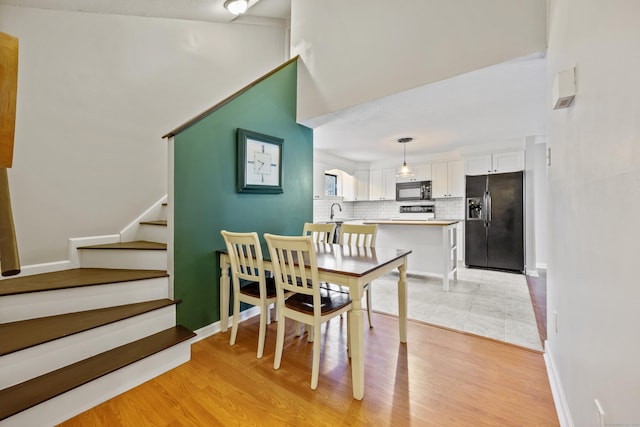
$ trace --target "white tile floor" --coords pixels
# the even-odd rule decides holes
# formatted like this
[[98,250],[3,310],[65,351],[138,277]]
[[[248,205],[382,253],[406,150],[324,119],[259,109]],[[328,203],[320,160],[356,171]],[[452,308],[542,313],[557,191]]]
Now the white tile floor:
[[[460,267],[457,281],[450,281],[450,292],[442,291],[442,279],[424,276],[408,275],[408,318],[414,319],[463,331],[538,350],[542,349],[525,275]],[[372,283],[372,302],[373,310],[397,315],[397,273],[392,273]]]

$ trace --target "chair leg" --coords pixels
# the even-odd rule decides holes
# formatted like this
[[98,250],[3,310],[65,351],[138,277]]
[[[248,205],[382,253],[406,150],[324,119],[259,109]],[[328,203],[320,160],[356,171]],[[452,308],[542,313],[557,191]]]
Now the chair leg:
[[270,305],[266,304],[261,309],[260,315],[259,336],[258,346],[257,353],[257,358],[262,358],[265,340],[266,330],[266,325],[268,320],[270,323],[269,306]]
[[347,352],[348,358],[351,358],[351,340],[350,321],[351,311],[348,311],[347,314]]
[[297,321],[293,321],[295,322],[294,329],[296,338],[297,337],[301,337],[304,332],[305,325],[302,323]]
[[[312,368],[311,389],[317,389],[318,383],[319,374],[320,344],[320,339],[315,339],[313,345],[313,353]],[[313,332],[316,338],[320,336],[320,324],[313,324]]]
[[315,335],[314,331],[316,330],[310,325],[305,325],[307,332],[307,341],[310,343],[314,342]]
[[371,313],[372,308],[371,289],[370,284],[366,291],[367,307],[367,313],[369,325],[370,328],[373,328]]
[[232,325],[232,329],[230,339],[230,345],[234,345],[236,340],[238,328],[238,322],[240,307],[240,302],[238,298],[234,296],[233,312]]
[[285,328],[285,323],[284,312],[280,306],[278,309],[278,320],[277,331],[276,346],[274,358],[274,369],[279,369],[281,361],[283,351]]

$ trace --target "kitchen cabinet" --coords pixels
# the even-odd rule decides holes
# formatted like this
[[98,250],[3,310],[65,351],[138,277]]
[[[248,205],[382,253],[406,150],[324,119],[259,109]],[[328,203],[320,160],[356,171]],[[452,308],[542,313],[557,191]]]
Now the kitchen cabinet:
[[383,169],[381,170],[370,170],[370,183],[369,188],[370,196],[370,200],[395,200],[396,169]]
[[[350,175],[346,172],[339,169],[328,169],[327,165],[321,162],[314,162],[313,167],[313,200],[342,197],[344,201],[353,201],[355,197],[354,194],[354,177]],[[336,195],[326,195],[326,176],[327,174],[336,176]]]
[[342,177],[341,188],[341,194],[343,198],[343,201],[355,201],[355,180],[353,176],[343,171]]
[[465,253],[464,245],[464,220],[460,220],[457,225],[457,232],[456,230],[457,238],[457,250],[458,260],[460,264],[464,264],[464,251]]
[[369,189],[370,172],[367,170],[360,170],[354,172],[354,183],[355,195],[354,200],[359,201],[365,201],[370,200]]
[[470,157],[465,159],[465,175],[483,175],[493,173],[503,173],[524,170],[524,150],[516,150],[514,151],[492,153],[479,156]]
[[432,198],[445,198],[464,197],[464,162],[460,159],[459,161],[436,163],[432,164]]
[[314,161],[313,164],[313,199],[317,200],[325,198],[325,172],[327,168],[326,164],[320,162]]
[[432,180],[432,164],[420,164],[413,167],[414,175],[413,177],[398,177],[396,182],[404,182],[423,181]]

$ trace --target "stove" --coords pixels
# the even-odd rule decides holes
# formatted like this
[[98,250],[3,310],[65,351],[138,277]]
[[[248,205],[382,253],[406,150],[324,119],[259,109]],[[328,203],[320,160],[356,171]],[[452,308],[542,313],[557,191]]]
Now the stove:
[[400,206],[398,215],[391,218],[393,220],[398,220],[411,221],[415,220],[420,221],[433,220],[435,217],[435,205],[406,205],[404,206]]

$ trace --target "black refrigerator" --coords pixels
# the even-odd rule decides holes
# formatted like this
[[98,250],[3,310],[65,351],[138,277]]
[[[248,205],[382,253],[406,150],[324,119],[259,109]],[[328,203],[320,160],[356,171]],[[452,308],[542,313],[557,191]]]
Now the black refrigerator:
[[523,171],[518,172],[473,176],[466,176],[465,259],[465,264],[471,267],[477,267],[524,272],[524,204]]

